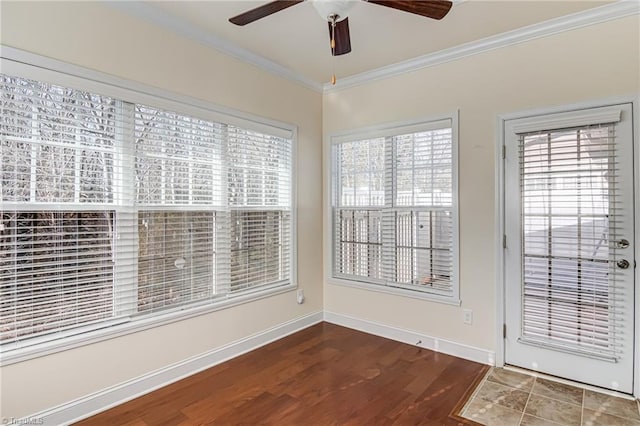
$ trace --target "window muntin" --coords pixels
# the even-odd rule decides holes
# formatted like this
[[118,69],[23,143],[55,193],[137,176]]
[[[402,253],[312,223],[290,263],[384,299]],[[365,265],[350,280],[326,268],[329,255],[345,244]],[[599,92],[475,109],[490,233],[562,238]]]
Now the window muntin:
[[[0,283],[1,303],[0,341],[5,349],[14,349],[149,316],[154,312],[189,305],[223,302],[239,292],[231,293],[232,224],[230,218],[233,199],[228,193],[230,170],[244,177],[245,194],[251,194],[244,208],[267,217],[242,229],[242,242],[245,253],[244,276],[233,289],[251,288],[253,292],[292,285],[292,140],[280,129],[275,129],[276,137],[268,134],[270,127],[260,124],[261,132],[240,128],[235,116],[231,125],[141,104],[133,104],[92,93],[0,74],[2,118],[0,122],[0,166],[2,203],[0,229]],[[248,140],[263,147],[255,152],[237,148]],[[232,163],[233,152],[242,151],[244,160],[261,159]]]
[[[457,258],[454,243],[457,227],[454,186],[455,174],[455,151],[452,120],[443,122],[412,126],[407,133],[395,127],[386,136],[364,139],[339,136],[333,146],[334,230],[333,276],[337,278],[417,291],[453,299],[457,297],[457,285],[455,281]],[[385,130],[376,132],[384,136]]]

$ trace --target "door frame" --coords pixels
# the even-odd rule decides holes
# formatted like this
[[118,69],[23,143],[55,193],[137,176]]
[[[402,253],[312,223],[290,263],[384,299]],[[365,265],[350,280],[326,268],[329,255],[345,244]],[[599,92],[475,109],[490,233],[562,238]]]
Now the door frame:
[[[503,148],[505,144],[505,121],[519,119],[540,115],[560,113],[574,110],[601,107],[625,103],[630,103],[632,107],[632,140],[634,152],[633,157],[634,208],[637,224],[640,213],[640,94],[630,96],[618,97],[521,111],[510,113],[498,114],[496,124],[495,175],[495,244],[496,304],[496,367],[503,367],[505,363],[505,340],[503,336],[503,328],[506,318],[506,304],[505,255],[503,245],[503,240],[505,233],[505,174],[503,154]],[[634,369],[633,396],[640,400],[640,226],[636,226],[634,230],[636,244],[634,255],[638,264],[634,272],[635,315],[634,320]]]

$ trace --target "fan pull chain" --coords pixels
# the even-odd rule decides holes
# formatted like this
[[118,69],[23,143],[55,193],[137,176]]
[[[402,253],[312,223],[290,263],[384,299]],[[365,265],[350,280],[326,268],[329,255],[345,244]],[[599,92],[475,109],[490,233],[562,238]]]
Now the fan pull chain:
[[335,34],[336,20],[337,16],[336,15],[332,15],[330,16],[331,22],[331,30],[332,28],[331,37],[331,44],[330,42],[332,57],[332,73],[331,84],[334,85],[336,84],[335,65],[335,49],[336,45],[335,40]]

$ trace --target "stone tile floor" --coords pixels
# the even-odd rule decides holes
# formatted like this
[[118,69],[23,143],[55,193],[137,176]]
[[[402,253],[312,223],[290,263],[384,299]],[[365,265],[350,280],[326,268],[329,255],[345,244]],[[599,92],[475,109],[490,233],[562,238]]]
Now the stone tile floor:
[[533,426],[597,426],[601,425],[612,426],[624,425],[633,426],[640,426],[640,409],[637,401],[608,395],[520,373],[498,368],[492,368],[461,411],[461,416],[481,424],[492,426],[528,425]]

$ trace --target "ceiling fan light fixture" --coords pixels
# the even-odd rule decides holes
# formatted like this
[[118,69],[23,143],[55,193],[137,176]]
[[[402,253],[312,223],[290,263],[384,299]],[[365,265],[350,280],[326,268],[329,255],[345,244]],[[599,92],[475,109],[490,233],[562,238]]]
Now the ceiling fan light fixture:
[[337,23],[347,18],[349,13],[358,0],[310,0],[316,10],[322,18],[327,21],[331,21],[331,17],[335,15]]

